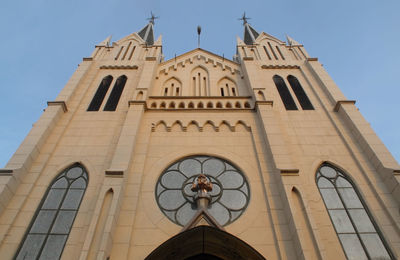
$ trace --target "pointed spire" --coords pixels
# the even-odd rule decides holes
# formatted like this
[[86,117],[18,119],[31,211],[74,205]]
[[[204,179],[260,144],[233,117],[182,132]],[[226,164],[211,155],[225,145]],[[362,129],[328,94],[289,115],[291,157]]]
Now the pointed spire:
[[302,45],[296,41],[292,38],[290,36],[286,35],[287,41],[290,47],[291,46],[295,46]]
[[255,41],[259,35],[259,34],[255,29],[251,27],[247,20],[252,19],[248,17],[246,17],[245,11],[243,15],[239,20],[243,20],[244,32],[244,40],[245,44],[249,45],[253,45],[255,42]]
[[156,19],[160,18],[155,16],[154,15],[151,11],[151,17],[147,19],[149,22],[143,29],[138,32],[138,34],[146,43],[146,44],[150,46],[154,44],[154,31],[153,27]]
[[111,35],[107,37],[107,38],[97,45],[97,46],[106,47],[110,46],[111,37],[112,37]]

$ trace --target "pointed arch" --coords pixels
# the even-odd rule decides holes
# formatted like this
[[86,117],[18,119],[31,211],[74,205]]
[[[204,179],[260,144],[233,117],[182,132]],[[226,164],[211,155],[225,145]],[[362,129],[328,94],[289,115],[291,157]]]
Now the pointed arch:
[[49,186],[31,222],[27,232],[24,237],[15,256],[16,259],[23,259],[21,258],[32,259],[40,258],[47,259],[59,259],[61,255],[67,240],[80,205],[88,184],[88,174],[84,166],[78,162],[65,169],[58,175],[54,179]]
[[292,75],[288,75],[287,79],[300,104],[304,111],[305,110],[314,110],[314,108],[308,97],[300,83],[296,77]]
[[182,87],[182,83],[178,78],[174,77],[171,77],[165,81],[162,88],[163,93],[160,93],[164,96],[180,96],[181,94]]
[[232,108],[232,104],[229,102],[227,102],[225,107],[228,108]]
[[208,257],[207,259],[216,259],[220,260],[229,259],[241,259],[264,260],[266,259],[264,257],[248,244],[236,237],[222,230],[209,226],[199,226],[180,233],[165,242],[158,247],[145,258],[145,260],[172,259],[206,259],[203,257]]
[[245,131],[249,131],[250,127],[249,129],[249,126],[245,125],[247,124],[241,120],[237,121],[234,127],[234,129],[236,132],[240,132],[240,131],[244,132]]
[[251,106],[249,102],[247,100],[244,104],[244,107],[247,108],[251,108]]
[[125,75],[121,75],[123,76],[118,77],[116,81],[106,104],[104,108],[104,111],[115,111],[121,96],[127,80],[127,78]]
[[232,127],[231,127],[230,123],[225,120],[223,120],[220,124],[218,128],[220,132],[228,132],[232,131]]
[[292,208],[294,220],[294,224],[298,234],[300,245],[306,258],[315,259],[322,259],[313,230],[311,224],[310,220],[308,216],[306,206],[304,203],[303,198],[300,192],[297,188],[293,186],[291,192]]
[[184,109],[185,107],[185,103],[184,102],[180,102],[179,107],[180,109]]
[[101,243],[105,234],[104,233],[105,228],[114,196],[114,192],[112,188],[109,188],[105,194],[100,212],[99,218],[97,220],[95,231],[89,250],[88,259],[96,259],[99,252],[100,251]]
[[151,108],[155,108],[153,109],[157,108],[157,104],[158,103],[154,102],[151,104]]
[[194,103],[192,102],[190,102],[188,106],[188,108],[193,109],[194,109]]
[[204,104],[201,102],[200,101],[197,105],[197,108],[204,108]]
[[288,89],[286,84],[283,79],[283,78],[277,75],[273,75],[273,80],[275,84],[286,110],[297,110],[297,107]]
[[196,67],[191,71],[191,77],[192,81],[191,86],[191,95],[196,96],[208,96],[210,95],[209,82],[209,73],[207,69],[203,66],[200,65]]
[[203,131],[206,132],[214,132],[216,131],[216,127],[213,121],[209,120],[207,120],[203,126]]
[[162,102],[160,106],[161,109],[165,109],[166,107],[166,103],[164,102]]
[[159,132],[167,132],[168,130],[167,123],[166,125],[165,121],[161,120],[162,121],[157,122],[153,128],[154,128],[154,131]]
[[221,97],[222,96],[237,96],[239,95],[236,82],[232,79],[226,76],[225,76],[218,81],[217,85],[220,90]]
[[187,126],[187,132],[199,132],[201,128],[200,127],[198,122],[193,120],[192,121],[191,120]]
[[238,100],[235,104],[235,108],[241,108],[242,107],[239,101]]
[[139,91],[136,97],[136,100],[142,100],[143,98],[143,91]]
[[183,131],[183,126],[181,121],[178,120],[174,122],[171,127],[171,132],[179,132]]
[[168,107],[168,108],[173,109],[175,109],[175,102],[170,102],[169,106]]
[[94,96],[93,97],[91,102],[87,110],[88,111],[97,111],[99,110],[104,99],[106,94],[107,93],[113,79],[114,78],[110,75],[109,75],[105,77],[104,77],[99,85],[99,86]]
[[263,91],[259,90],[257,93],[257,99],[261,101],[265,101],[266,99]]
[[207,108],[213,108],[214,107],[212,102],[208,102],[207,104]]
[[356,186],[349,176],[342,170],[328,162],[324,162],[317,171],[316,176],[316,183],[329,215],[347,258],[351,259],[355,258],[376,259],[394,259],[394,258],[378,227],[369,211],[367,206],[364,201]]

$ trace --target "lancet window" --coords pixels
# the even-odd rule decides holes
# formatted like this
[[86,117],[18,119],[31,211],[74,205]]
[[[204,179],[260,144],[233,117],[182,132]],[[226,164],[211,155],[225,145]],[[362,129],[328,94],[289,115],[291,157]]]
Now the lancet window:
[[127,78],[124,74],[117,79],[115,84],[113,88],[106,104],[104,108],[104,111],[115,111],[118,104],[120,98],[122,94]]
[[287,79],[301,106],[303,110],[314,110],[314,108],[309,99],[303,88],[297,78],[291,75],[290,74],[287,78]]
[[287,86],[282,77],[275,75],[273,78],[275,84],[286,110],[297,110],[297,107],[291,95]]
[[375,223],[353,182],[339,169],[325,162],[318,170],[316,177],[316,182],[332,222],[343,248],[348,259],[394,259]]
[[104,99],[110,86],[113,79],[114,78],[110,75],[104,77],[99,86],[87,110],[88,111],[97,111],[99,110]]
[[88,183],[88,174],[84,167],[80,164],[76,163],[63,171],[54,179],[43,198],[16,254],[15,259],[59,259],[61,255],[70,232],[75,218],[80,205]]

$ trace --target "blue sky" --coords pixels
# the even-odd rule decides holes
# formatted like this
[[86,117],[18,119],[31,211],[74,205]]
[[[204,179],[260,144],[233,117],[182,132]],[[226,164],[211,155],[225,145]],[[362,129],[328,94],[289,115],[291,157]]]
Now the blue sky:
[[163,34],[163,51],[168,59],[197,47],[196,25],[202,25],[201,48],[229,58],[235,53],[236,35],[242,37],[243,29],[239,18],[244,11],[252,19],[248,21],[257,31],[264,31],[282,40],[287,34],[304,45],[311,56],[317,57],[347,97],[357,101],[357,106],[398,161],[400,157],[400,121],[398,116],[400,89],[398,78],[400,71],[400,52],[396,45],[400,42],[400,15],[400,1],[355,0],[351,1],[292,0],[278,1],[252,0],[248,1],[228,0],[209,0],[195,1],[185,0],[155,1],[120,0],[112,1],[78,0],[60,1],[48,0],[22,1],[9,1],[5,0],[0,10],[0,34],[2,38],[0,45],[3,52],[0,59],[0,152],[0,168],[5,165],[41,114],[47,101],[54,100],[83,58],[90,55],[95,45],[111,34],[114,41],[142,28],[151,11],[161,18],[155,24],[156,37]]

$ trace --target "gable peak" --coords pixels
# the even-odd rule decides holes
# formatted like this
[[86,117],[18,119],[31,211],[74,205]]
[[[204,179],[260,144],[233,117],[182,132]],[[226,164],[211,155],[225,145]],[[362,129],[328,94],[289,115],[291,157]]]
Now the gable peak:
[[112,36],[111,35],[109,36],[104,40],[97,45],[97,46],[106,47],[110,46],[110,44]]
[[286,35],[287,41],[289,46],[297,46],[302,45],[296,41],[288,35]]

